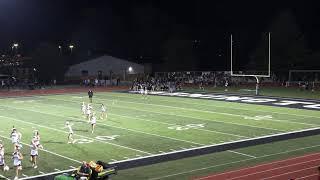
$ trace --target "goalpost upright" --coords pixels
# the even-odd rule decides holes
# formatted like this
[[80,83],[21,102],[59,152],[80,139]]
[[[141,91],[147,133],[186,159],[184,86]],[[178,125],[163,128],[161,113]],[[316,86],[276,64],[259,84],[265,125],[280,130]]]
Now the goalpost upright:
[[256,80],[256,95],[259,95],[259,78],[265,77],[268,78],[271,76],[271,52],[270,48],[271,44],[271,36],[269,31],[268,36],[268,73],[267,75],[259,74],[237,74],[233,72],[233,42],[232,35],[231,33],[230,40],[230,45],[231,49],[230,53],[231,53],[230,57],[231,63],[231,68],[230,72],[231,76],[244,77],[254,77]]

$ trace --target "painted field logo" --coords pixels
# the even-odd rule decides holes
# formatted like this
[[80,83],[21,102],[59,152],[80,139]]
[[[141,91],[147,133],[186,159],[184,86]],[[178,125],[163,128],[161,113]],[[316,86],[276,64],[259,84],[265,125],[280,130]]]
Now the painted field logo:
[[95,141],[93,140],[104,141],[108,141],[117,140],[115,139],[121,135],[111,135],[109,136],[98,136],[93,139],[83,138],[79,139],[75,139],[73,142],[73,143],[78,144],[85,144],[92,143]]
[[167,128],[169,129],[177,130],[179,131],[184,130],[195,129],[199,128],[203,128],[205,124],[188,124],[183,126],[181,125],[171,126]]
[[[268,97],[260,96],[262,97],[250,96],[235,95],[229,94],[206,94],[194,93],[180,92],[170,93],[162,91],[159,91],[155,92],[151,92],[148,94],[153,95],[169,96],[184,97],[194,98],[207,99],[218,100],[223,101],[227,101],[245,103],[249,103],[273,106],[277,106],[295,108],[305,109],[320,110],[320,104],[319,100],[308,100],[283,98],[279,97]],[[137,91],[128,91],[131,93],[140,93]]]

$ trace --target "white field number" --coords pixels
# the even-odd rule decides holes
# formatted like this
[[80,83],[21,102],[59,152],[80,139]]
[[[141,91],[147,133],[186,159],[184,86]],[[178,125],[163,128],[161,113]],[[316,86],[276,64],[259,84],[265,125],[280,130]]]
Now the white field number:
[[[96,140],[105,141],[115,140],[118,136],[119,138],[119,135],[112,135],[110,136],[99,136],[95,137]],[[76,144],[86,144],[94,142],[94,140],[92,139],[80,138],[82,139],[75,139],[74,142]]]
[[172,126],[168,127],[168,129],[179,130],[177,131],[186,130],[192,129],[203,128],[204,126],[204,124],[188,124],[183,126],[181,125]]

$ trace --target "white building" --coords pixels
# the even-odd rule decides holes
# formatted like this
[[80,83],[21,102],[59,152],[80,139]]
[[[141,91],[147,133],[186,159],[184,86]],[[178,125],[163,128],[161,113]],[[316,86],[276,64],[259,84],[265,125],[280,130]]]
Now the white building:
[[106,55],[93,59],[74,65],[70,66],[66,73],[65,72],[65,77],[68,79],[78,79],[84,77],[97,77],[100,75],[103,77],[107,76],[108,78],[112,73],[112,76],[116,76],[122,79],[127,79],[128,75],[139,74],[143,74],[144,72],[144,66],[139,64]]

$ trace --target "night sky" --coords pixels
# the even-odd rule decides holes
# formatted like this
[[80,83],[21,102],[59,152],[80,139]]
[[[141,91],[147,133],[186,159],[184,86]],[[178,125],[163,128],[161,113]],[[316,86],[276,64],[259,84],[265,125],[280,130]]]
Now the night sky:
[[190,41],[191,45],[197,46],[199,59],[203,62],[200,66],[206,66],[208,57],[213,54],[225,54],[230,33],[251,39],[245,42],[248,50],[254,46],[260,34],[265,31],[277,15],[283,11],[289,10],[293,14],[301,32],[305,35],[309,49],[319,50],[320,31],[320,11],[318,3],[307,1],[296,3],[288,1],[283,2],[277,1],[185,1],[135,1],[123,0],[109,1],[79,0],[75,1],[67,0],[0,0],[0,52],[5,53],[9,51],[13,42],[18,42],[21,46],[20,52],[28,54],[42,42],[47,42],[57,45],[67,46],[72,42],[78,51],[87,52],[89,48],[92,52],[107,53],[114,56],[135,60],[141,56],[140,62],[158,62],[163,58],[163,49],[168,39],[181,39]]

